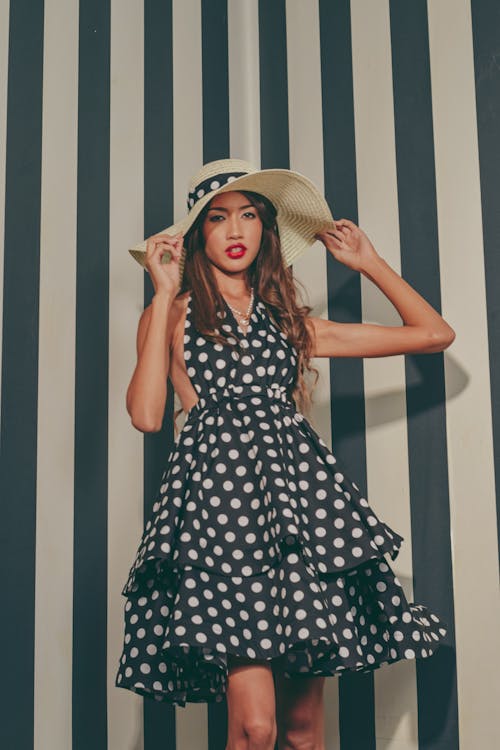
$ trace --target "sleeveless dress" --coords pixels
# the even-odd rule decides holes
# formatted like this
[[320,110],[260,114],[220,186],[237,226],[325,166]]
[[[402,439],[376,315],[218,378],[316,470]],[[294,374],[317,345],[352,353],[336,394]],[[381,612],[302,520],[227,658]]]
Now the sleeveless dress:
[[256,295],[247,333],[242,331],[226,301],[221,326],[238,350],[206,340],[192,325],[190,296],[188,301],[184,333],[184,362],[199,400],[189,411],[170,453],[157,495],[122,593],[126,597],[124,644],[114,685],[173,705],[223,700],[227,682],[228,654],[275,661],[287,676],[341,675],[345,670],[367,672],[397,660],[430,657],[447,634],[447,625],[423,604],[409,603],[384,554],[395,560],[404,538],[379,519],[354,481],[296,406],[290,395],[298,360],[296,349],[273,322],[263,301]]

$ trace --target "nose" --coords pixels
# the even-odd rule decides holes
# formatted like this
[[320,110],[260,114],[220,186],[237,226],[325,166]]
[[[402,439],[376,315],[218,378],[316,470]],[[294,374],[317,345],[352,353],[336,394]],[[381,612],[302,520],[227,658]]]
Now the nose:
[[228,232],[228,238],[233,239],[242,237],[241,228],[241,224],[239,216],[235,213],[236,214],[230,214],[228,218],[227,230]]

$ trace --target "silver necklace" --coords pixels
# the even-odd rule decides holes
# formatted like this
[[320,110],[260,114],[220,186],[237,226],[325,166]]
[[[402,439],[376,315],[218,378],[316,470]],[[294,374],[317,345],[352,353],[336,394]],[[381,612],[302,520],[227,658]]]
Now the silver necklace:
[[250,301],[246,313],[242,313],[234,308],[226,301],[226,303],[231,310],[234,314],[240,316],[241,323],[245,326],[249,325],[251,311],[252,309],[254,298],[254,290],[252,286],[251,291]]

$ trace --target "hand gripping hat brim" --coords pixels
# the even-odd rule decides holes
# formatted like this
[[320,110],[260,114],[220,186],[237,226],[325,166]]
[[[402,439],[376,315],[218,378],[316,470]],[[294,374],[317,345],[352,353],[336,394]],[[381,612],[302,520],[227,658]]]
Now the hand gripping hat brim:
[[[287,267],[315,242],[315,233],[336,226],[326,200],[311,181],[300,173],[285,169],[272,169],[258,170],[248,162],[236,159],[223,159],[206,164],[192,179],[189,187],[188,204],[188,213],[179,221],[160,232],[174,236],[180,232],[184,234],[189,230],[205,206],[218,194],[230,191],[250,191],[258,193],[269,199],[275,207],[277,212],[276,218],[284,262]],[[145,266],[147,239],[132,247],[130,253],[141,266]],[[186,252],[183,248],[179,265],[181,279],[183,272]]]

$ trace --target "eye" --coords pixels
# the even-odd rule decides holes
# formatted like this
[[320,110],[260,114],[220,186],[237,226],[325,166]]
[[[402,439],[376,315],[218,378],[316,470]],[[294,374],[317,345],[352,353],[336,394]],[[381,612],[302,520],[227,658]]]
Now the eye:
[[244,215],[245,217],[256,218],[256,213],[253,211],[246,211]]
[[214,222],[219,221],[219,220],[224,218],[224,216],[223,215],[211,214],[208,218],[208,219],[210,222]]

